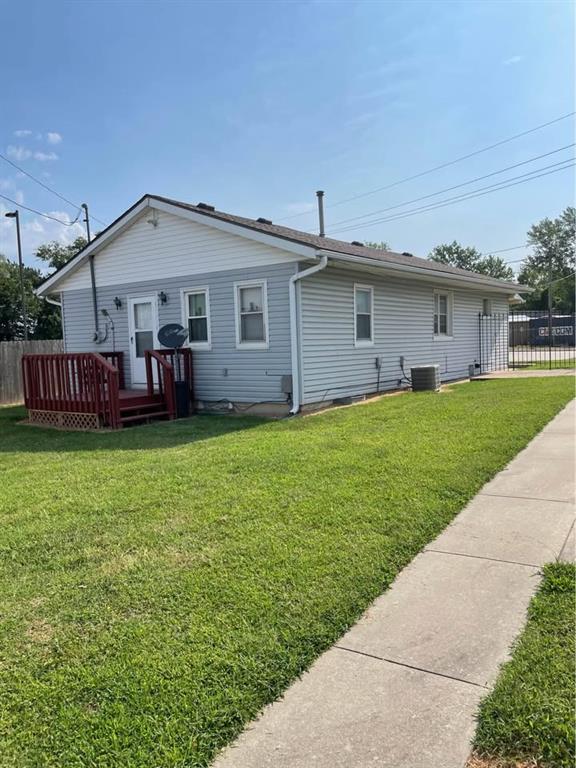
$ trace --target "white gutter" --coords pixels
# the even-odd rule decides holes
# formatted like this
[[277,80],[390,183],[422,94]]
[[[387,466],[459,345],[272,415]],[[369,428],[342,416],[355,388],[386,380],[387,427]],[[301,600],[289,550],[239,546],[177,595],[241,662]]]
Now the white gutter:
[[292,371],[292,407],[289,413],[294,414],[299,413],[301,396],[300,365],[298,338],[297,304],[296,293],[296,283],[302,279],[322,270],[326,268],[328,264],[328,255],[322,255],[320,262],[305,270],[296,273],[290,277],[289,284],[289,298],[290,320]]

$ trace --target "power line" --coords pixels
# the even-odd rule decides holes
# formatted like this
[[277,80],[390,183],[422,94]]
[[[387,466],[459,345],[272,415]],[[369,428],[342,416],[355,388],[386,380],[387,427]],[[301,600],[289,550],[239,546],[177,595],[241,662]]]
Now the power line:
[[374,215],[392,210],[442,194],[494,176],[554,154],[576,146],[576,143],[572,143],[543,154],[529,158],[528,159],[482,176],[477,177],[453,186],[397,204],[365,214],[353,217],[335,222],[333,226],[367,218]]
[[[488,151],[517,139],[574,116],[576,112],[574,111],[542,124],[480,149],[433,167],[429,169],[401,179],[390,184],[353,196],[336,202],[325,207],[331,208],[368,196],[384,191],[432,173]],[[306,215],[313,211],[307,211],[300,213],[291,215],[277,220],[283,221]]]
[[[81,209],[81,206],[73,202],[37,178],[4,155],[0,152],[0,158],[32,180],[71,206],[77,209]],[[105,222],[102,221],[93,215],[92,218],[104,226],[106,226]]]
[[[412,216],[416,214],[433,210],[462,201],[486,195],[496,191],[520,184],[573,167],[574,163],[571,159],[535,170],[529,173],[518,176],[493,185],[488,186],[464,195],[458,195],[443,201],[411,210],[391,216],[357,225],[348,226],[339,229],[338,232],[342,232],[359,229],[377,224],[393,221]],[[549,171],[546,173],[537,173],[540,171]],[[522,179],[516,182],[515,179]],[[566,166],[565,163],[571,163]],[[564,166],[559,168],[555,166]],[[551,168],[556,170],[547,170]]]
[[499,254],[497,253],[502,253],[514,250],[523,249],[521,248],[532,247],[527,242],[526,244],[514,246],[512,247],[496,250],[487,251],[480,254],[481,256]]
[[24,205],[4,195],[0,194],[0,198],[1,198],[11,203],[19,208],[23,208],[28,211],[66,226],[71,226],[76,223],[79,219],[82,212],[81,210],[78,210],[76,217],[73,221],[67,222],[55,217]]

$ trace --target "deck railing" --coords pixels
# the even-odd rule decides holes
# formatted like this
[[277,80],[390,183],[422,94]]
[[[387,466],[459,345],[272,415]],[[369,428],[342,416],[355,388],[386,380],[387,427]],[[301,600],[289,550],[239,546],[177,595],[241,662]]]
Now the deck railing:
[[103,357],[115,367],[119,372],[119,383],[120,389],[125,389],[124,360],[124,353],[120,351],[104,351],[99,353]]
[[[99,353],[63,353],[55,354],[23,355],[22,366],[25,405],[29,410],[40,411],[93,414],[97,420],[102,420],[103,424],[112,428],[120,428],[120,406],[119,401],[120,379],[120,370]],[[120,355],[123,353],[105,353],[109,355]]]

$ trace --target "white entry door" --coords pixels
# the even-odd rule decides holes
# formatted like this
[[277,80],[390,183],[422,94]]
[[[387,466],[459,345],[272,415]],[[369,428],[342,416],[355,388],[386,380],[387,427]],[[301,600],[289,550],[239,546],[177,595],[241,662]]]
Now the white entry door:
[[156,296],[128,298],[130,346],[131,378],[132,385],[141,386],[146,385],[145,350],[153,350],[157,342],[158,323],[157,312],[157,301]]

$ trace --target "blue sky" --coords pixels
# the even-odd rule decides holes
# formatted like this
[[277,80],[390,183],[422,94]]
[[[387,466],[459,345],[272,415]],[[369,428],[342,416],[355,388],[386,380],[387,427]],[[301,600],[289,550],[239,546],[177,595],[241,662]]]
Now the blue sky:
[[[574,110],[574,8],[569,2],[154,2],[52,2],[2,4],[0,151],[76,203],[87,201],[93,214],[107,224],[147,191],[192,202],[207,201],[228,212],[279,219],[314,208],[314,190],[326,190],[327,233],[338,229],[337,222],[411,200],[573,143],[574,121],[569,119],[417,180],[339,206],[334,203],[386,185],[551,120]],[[520,245],[531,223],[558,213],[574,200],[574,170],[564,171],[492,194],[403,219],[337,233],[344,239],[385,239],[395,249],[425,256],[435,244],[455,239],[485,251]],[[76,211],[0,160],[0,193],[57,218],[75,217]],[[44,240],[72,238],[78,231],[23,211],[25,259],[32,265],[34,248]],[[469,187],[467,191],[570,158],[573,148]],[[0,224],[0,252],[15,256],[13,225],[3,217]],[[284,222],[305,230],[316,226],[314,211]],[[509,260],[522,258],[521,250],[502,255]],[[0,199],[0,211],[13,207]]]

